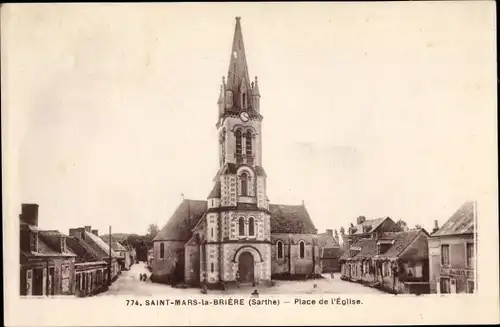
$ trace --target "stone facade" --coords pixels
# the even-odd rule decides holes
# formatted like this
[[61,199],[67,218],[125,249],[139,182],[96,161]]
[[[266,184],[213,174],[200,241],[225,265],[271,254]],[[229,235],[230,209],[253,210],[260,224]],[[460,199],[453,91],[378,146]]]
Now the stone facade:
[[[320,273],[320,251],[317,240],[317,232],[304,206],[269,205],[266,188],[266,174],[262,166],[262,117],[260,113],[260,95],[257,78],[252,82],[249,77],[240,22],[237,18],[227,79],[223,78],[218,102],[219,116],[216,124],[219,137],[219,168],[214,180],[214,185],[206,201],[184,200],[167,224],[157,235],[154,242],[155,258],[153,268],[153,275],[172,274],[176,262],[182,261],[184,266],[184,282],[193,285],[201,283],[214,284],[235,282],[239,273],[240,282],[259,283],[270,283],[272,275],[281,273],[307,275]],[[288,254],[285,258],[277,259],[275,243],[281,238]],[[168,259],[162,260],[158,257],[160,250]]]

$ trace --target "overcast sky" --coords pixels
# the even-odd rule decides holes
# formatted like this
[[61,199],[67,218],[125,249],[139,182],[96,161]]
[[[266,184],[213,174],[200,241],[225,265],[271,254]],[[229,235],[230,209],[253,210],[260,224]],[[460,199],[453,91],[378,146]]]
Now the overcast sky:
[[249,4],[37,5],[11,7],[8,37],[2,39],[8,85],[9,131],[19,143],[9,151],[17,160],[19,201],[40,204],[39,226],[68,233],[68,228],[89,225],[104,233],[111,224],[114,232],[145,233],[150,222],[163,226],[181,201],[181,192],[189,199],[206,199],[218,168],[217,103],[221,78],[227,73],[236,16],[240,15],[250,76],[259,76],[263,122],[263,166],[267,173],[268,196],[272,204],[299,204],[303,200],[318,230],[347,226],[361,214],[369,218],[388,216],[432,229],[434,218],[442,224],[465,201],[478,199],[492,184],[496,124],[495,101],[495,55],[493,10],[467,3],[398,3],[362,3],[284,4]]

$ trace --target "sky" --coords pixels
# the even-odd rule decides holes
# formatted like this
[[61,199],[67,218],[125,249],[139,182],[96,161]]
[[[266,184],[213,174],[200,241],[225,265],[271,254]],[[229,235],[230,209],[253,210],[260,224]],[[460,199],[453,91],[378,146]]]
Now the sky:
[[261,95],[263,166],[267,174],[267,193],[272,204],[304,204],[318,230],[345,228],[361,214],[369,219],[386,216],[431,230],[435,219],[442,225],[466,200],[477,200],[496,189],[496,126],[494,18],[486,7],[464,2],[444,5],[424,3],[362,3],[282,4],[98,4],[76,5],[52,4],[9,7],[9,22],[4,38],[2,70],[7,78],[6,95],[9,143],[3,148],[14,161],[8,166],[14,186],[11,190],[19,211],[21,202],[39,203],[39,227],[67,233],[69,228],[90,225],[105,234],[111,224],[113,232],[144,234],[151,222],[163,227],[180,202],[182,193],[186,198],[204,200],[208,195],[218,168],[217,103],[221,78],[227,73],[236,16],[240,15],[250,77],[258,76]]

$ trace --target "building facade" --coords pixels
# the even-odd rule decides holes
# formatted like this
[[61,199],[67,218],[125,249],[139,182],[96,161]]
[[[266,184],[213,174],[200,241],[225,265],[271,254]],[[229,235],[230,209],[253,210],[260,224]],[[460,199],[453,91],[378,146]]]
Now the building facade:
[[413,229],[408,231],[390,232],[383,232],[372,238],[359,238],[341,258],[341,278],[348,281],[359,282],[394,293],[409,293],[424,294],[429,293],[428,243],[429,235],[424,229]]
[[66,236],[56,231],[45,231],[38,228],[38,204],[22,204],[22,211],[20,215],[20,295],[31,296],[68,295],[74,294],[74,282],[75,260],[76,255],[69,250],[66,245]]
[[446,222],[443,226],[433,234],[429,241],[430,283],[431,292],[444,294],[449,293],[474,293],[476,289],[475,266],[476,268],[476,246],[475,223],[477,218],[475,206],[475,202],[470,201],[463,204]]
[[184,200],[168,222],[154,240],[153,276],[167,275],[190,284],[206,283],[215,284],[234,282],[238,275],[241,282],[256,283],[270,283],[272,276],[303,275],[313,275],[320,272],[320,255],[317,232],[304,205],[274,205],[269,203],[266,190],[267,176],[262,164],[262,125],[263,117],[260,112],[260,95],[258,79],[250,80],[243,41],[240,18],[236,18],[236,23],[227,80],[223,77],[218,102],[218,119],[216,123],[219,137],[219,169],[214,179],[214,185],[206,201]]

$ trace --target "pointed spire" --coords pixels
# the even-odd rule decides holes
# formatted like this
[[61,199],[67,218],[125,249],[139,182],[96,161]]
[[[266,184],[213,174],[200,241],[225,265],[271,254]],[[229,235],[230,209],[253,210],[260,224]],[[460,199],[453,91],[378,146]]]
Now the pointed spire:
[[228,72],[227,89],[233,91],[234,95],[234,99],[236,99],[235,104],[240,108],[239,97],[240,92],[245,92],[240,89],[244,82],[248,88],[250,82],[249,77],[245,51],[243,40],[242,30],[240,21],[241,17],[236,17],[236,22],[230,61]]
[[255,80],[256,81],[252,82],[252,94],[255,95],[259,95],[260,97],[260,93],[258,85],[258,78],[259,77],[255,76]]

